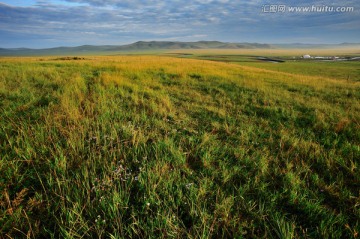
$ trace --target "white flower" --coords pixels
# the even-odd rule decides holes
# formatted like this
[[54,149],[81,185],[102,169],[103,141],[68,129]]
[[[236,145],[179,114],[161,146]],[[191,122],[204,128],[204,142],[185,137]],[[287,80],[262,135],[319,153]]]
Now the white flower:
[[186,183],[186,188],[188,188],[188,189],[194,184],[192,183],[188,183],[187,185]]

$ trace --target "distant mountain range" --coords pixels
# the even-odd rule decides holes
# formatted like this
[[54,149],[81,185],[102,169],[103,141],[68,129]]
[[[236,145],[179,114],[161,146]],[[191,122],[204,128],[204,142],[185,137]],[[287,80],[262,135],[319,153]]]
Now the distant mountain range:
[[104,45],[100,46],[86,45],[74,47],[61,47],[41,49],[18,48],[14,48],[10,49],[0,48],[0,55],[4,56],[21,55],[57,55],[80,54],[95,54],[93,53],[110,54],[120,52],[148,51],[155,50],[178,49],[236,49],[271,48],[272,46],[268,44],[248,43],[227,43],[216,41],[209,41],[187,42],[165,41],[139,41],[134,43],[126,45]]
[[275,44],[243,43],[230,43],[215,41],[182,42],[172,41],[139,41],[134,43],[125,45],[104,45],[98,46],[90,45],[86,45],[74,47],[61,47],[41,49],[19,48],[0,48],[0,56],[20,56],[53,55],[74,55],[97,54],[105,54],[109,55],[111,54],[141,51],[163,50],[180,49],[260,49],[283,48],[320,48],[343,47],[355,47],[360,46],[360,44],[352,43],[344,43],[335,45],[323,44],[302,44],[298,43],[292,44]]
[[290,48],[294,49],[296,48],[300,49],[305,48],[321,49],[332,48],[345,48],[356,47],[360,47],[360,43],[349,43],[331,44],[312,44],[296,43],[292,43],[290,44],[274,44],[271,46],[278,48]]

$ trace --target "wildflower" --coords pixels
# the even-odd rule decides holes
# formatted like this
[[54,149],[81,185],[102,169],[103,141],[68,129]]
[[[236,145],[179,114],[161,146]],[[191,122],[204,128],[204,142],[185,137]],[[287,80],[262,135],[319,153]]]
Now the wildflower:
[[146,203],[147,206],[150,206],[150,203]]
[[188,183],[187,185],[186,183],[186,188],[188,188],[188,189],[194,184],[192,183]]

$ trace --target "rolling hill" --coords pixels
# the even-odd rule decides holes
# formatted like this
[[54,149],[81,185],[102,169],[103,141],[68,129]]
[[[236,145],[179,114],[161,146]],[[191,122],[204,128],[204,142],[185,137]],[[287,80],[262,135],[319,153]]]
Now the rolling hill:
[[265,49],[272,48],[272,46],[268,44],[250,43],[227,43],[216,41],[208,41],[188,42],[166,41],[139,41],[134,43],[125,45],[104,45],[98,46],[90,45],[86,45],[74,47],[61,47],[41,49],[19,48],[5,49],[7,48],[0,48],[0,56],[19,56],[26,55],[24,56],[41,55],[57,55],[80,54],[96,54],[94,53],[108,54],[112,52],[144,51],[153,50],[180,49],[250,49],[261,48]]

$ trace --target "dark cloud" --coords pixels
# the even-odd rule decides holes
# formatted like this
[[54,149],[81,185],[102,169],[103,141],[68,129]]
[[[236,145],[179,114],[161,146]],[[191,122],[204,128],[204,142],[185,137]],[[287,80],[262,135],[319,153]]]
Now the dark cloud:
[[[356,12],[348,13],[289,13],[262,13],[263,5],[275,3],[271,1],[250,0],[246,2],[235,0],[181,0],[164,1],[152,0],[67,0],[58,1],[41,0],[31,6],[18,7],[0,3],[0,28],[2,32],[1,47],[15,46],[22,37],[29,39],[28,45],[50,46],[88,44],[118,44],[141,40],[162,39],[185,40],[220,40],[227,41],[280,42],[286,39],[293,39],[300,34],[308,34],[301,39],[310,39],[317,42],[331,42],[354,41],[360,37],[360,22],[359,15],[360,3],[352,0],[347,2],[337,3],[321,0],[316,1],[316,5],[353,6]],[[290,6],[314,6],[314,1],[300,1],[288,0],[281,3]]]

